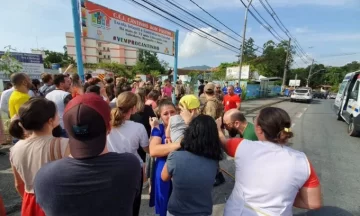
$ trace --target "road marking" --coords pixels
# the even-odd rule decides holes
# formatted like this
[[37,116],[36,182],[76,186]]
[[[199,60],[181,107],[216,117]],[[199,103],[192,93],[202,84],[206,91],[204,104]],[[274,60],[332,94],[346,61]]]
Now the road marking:
[[291,127],[292,129],[295,125],[295,123],[292,123]]
[[310,107],[310,104],[307,106]]
[[308,108],[303,108],[304,109],[304,113]]
[[142,200],[150,200],[150,195],[146,194],[142,194],[141,197]]
[[299,118],[304,114],[300,112],[298,112],[298,114],[297,112],[295,116],[298,118]]
[[4,170],[0,170],[0,174],[12,174],[13,173],[11,168]]

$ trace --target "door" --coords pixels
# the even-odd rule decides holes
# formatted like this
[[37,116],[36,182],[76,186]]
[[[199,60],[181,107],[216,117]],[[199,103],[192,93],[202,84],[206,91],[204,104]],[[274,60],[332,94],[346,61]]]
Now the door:
[[351,91],[349,94],[349,100],[346,108],[346,112],[344,112],[344,116],[346,119],[350,119],[349,118],[352,113],[354,117],[355,115],[355,113],[359,112],[359,91],[360,79],[360,75],[358,75],[358,78]]
[[339,112],[341,116],[342,105],[345,103],[343,103],[344,99],[344,96],[345,90],[349,82],[349,80],[345,80],[340,84],[339,89],[339,90],[336,97],[334,104],[335,111],[338,115]]

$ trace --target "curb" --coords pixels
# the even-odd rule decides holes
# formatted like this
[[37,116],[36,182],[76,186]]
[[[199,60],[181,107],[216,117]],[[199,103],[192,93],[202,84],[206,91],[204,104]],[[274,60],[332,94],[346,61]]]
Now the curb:
[[9,215],[16,212],[20,211],[21,209],[22,202],[21,199],[19,201],[14,204],[13,204],[9,206],[5,206],[7,216],[8,215]]
[[253,109],[249,110],[243,114],[246,115],[247,115],[252,113],[256,111],[264,108],[267,107],[280,103],[284,102],[285,101],[290,100],[288,99],[287,99],[283,98],[285,99],[281,99],[278,101],[262,105]]

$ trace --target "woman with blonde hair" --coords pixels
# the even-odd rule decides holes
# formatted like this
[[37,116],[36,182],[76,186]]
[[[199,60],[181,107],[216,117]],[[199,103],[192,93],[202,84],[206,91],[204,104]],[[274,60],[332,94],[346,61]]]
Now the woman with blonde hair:
[[[33,186],[35,176],[40,168],[45,164],[69,155],[68,142],[68,138],[57,138],[52,135],[53,130],[59,125],[59,117],[57,113],[56,106],[53,102],[46,99],[45,98],[35,97],[23,104],[19,109],[18,118],[11,122],[9,131],[12,136],[20,139],[15,146],[10,149],[10,159],[15,179],[15,185],[16,189],[22,198],[22,204],[21,215],[26,216],[41,216],[45,215],[42,209],[36,202]],[[27,135],[25,131],[32,131],[31,135]]]
[[[138,97],[134,93],[130,92],[123,92],[117,97],[116,102],[116,106],[111,112],[111,124],[112,128],[110,132],[107,137],[107,147],[110,152],[124,153],[126,152],[134,154],[139,160],[139,166],[143,167],[143,161],[137,151],[140,145],[145,152],[149,152],[149,140],[145,128],[142,124],[134,122],[130,120],[131,115],[137,112]],[[141,202],[141,193],[139,193],[134,202],[133,209],[133,215],[139,215],[140,206]],[[139,182],[141,189],[142,187],[143,181]]]
[[80,78],[78,74],[76,73],[72,73],[74,74],[71,74],[70,78],[72,83],[71,84],[71,88],[72,98],[74,98],[79,95],[82,95],[84,93],[83,88],[81,84]]

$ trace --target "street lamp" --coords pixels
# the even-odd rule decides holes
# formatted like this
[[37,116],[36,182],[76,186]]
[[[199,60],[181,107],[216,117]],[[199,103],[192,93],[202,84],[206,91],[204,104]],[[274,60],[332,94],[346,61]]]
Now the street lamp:
[[320,69],[322,70],[319,70],[313,73],[312,74],[310,70],[307,80],[306,88],[307,87],[309,87],[309,81],[312,76],[316,74],[327,70],[324,69]]

